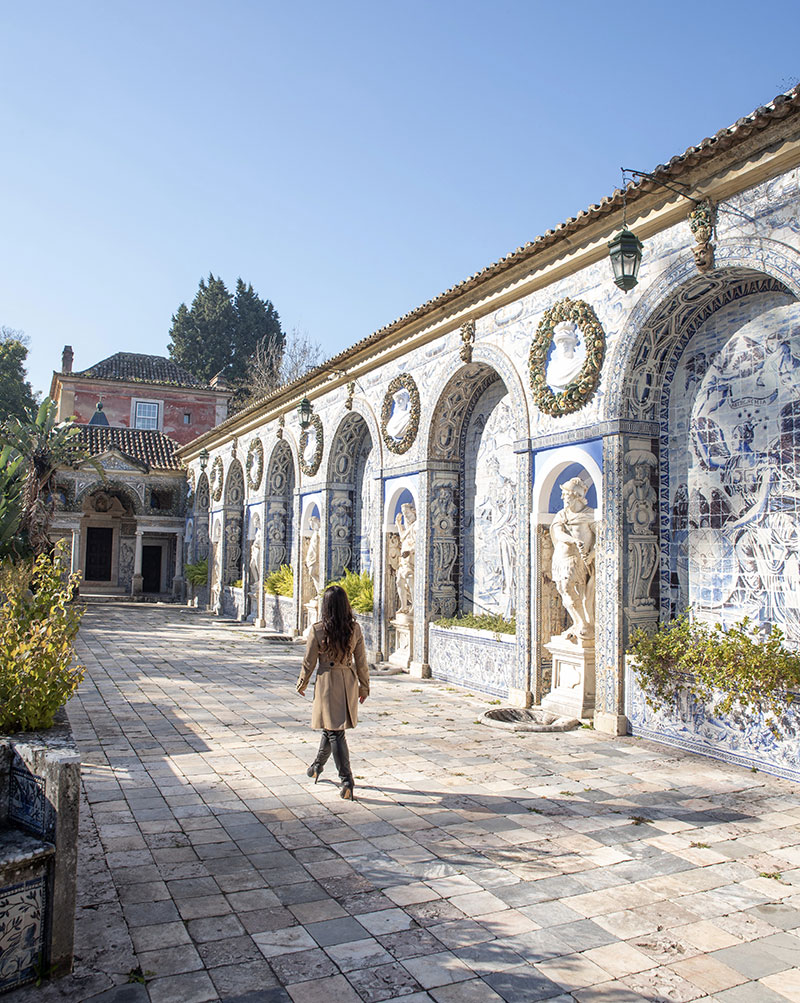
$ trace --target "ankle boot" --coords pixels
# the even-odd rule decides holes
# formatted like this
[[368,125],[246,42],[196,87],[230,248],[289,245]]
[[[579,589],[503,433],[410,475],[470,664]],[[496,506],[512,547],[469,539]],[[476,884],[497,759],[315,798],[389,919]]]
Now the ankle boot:
[[354,800],[354,784],[352,779],[349,779],[342,781],[340,789],[340,798],[347,800]]
[[316,759],[308,768],[306,772],[308,777],[313,779],[315,784],[316,784],[323,770],[323,766]]

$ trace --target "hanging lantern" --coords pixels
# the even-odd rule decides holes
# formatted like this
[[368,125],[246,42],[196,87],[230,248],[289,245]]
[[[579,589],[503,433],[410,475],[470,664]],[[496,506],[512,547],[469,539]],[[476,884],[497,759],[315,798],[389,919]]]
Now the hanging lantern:
[[311,403],[308,398],[304,397],[301,401],[297,408],[301,428],[306,429],[309,427],[313,408]]
[[608,244],[609,251],[614,275],[614,282],[619,288],[626,292],[635,287],[638,281],[638,273],[641,262],[643,245],[633,232],[625,228],[618,233]]
[[202,472],[204,472],[207,466],[210,455],[207,449],[203,448],[199,453],[200,467]]

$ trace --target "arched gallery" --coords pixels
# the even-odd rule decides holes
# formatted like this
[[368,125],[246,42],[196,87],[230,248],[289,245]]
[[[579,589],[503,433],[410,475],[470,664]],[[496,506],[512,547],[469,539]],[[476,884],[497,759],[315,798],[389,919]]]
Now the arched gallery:
[[[517,706],[542,705],[589,720],[603,732],[642,734],[746,763],[769,757],[776,772],[797,773],[797,740],[752,736],[743,744],[736,726],[703,716],[659,714],[647,707],[625,663],[629,631],[692,607],[695,616],[725,624],[743,620],[779,625],[792,647],[800,644],[800,95],[792,92],[621,190],[408,314],[182,448],[193,494],[185,535],[187,561],[210,558],[209,589],[201,598],[216,612],[290,635],[307,627],[321,588],[347,570],[372,576],[374,609],[359,614],[372,660],[391,662],[419,676],[450,681]],[[627,227],[644,245],[637,283],[627,291],[614,281],[608,243]],[[292,596],[265,593],[265,578],[284,564],[295,571]],[[509,624],[507,631],[439,624],[469,613]]]

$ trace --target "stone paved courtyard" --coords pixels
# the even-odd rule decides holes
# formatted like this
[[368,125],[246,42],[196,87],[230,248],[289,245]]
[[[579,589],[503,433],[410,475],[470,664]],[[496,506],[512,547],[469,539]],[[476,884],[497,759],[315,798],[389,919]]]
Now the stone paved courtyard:
[[83,756],[82,848],[75,973],[64,980],[8,994],[10,1003],[86,1000],[141,1003],[353,1003],[402,998],[409,1003],[692,1001],[767,1003],[800,999],[800,789],[790,783],[629,738],[608,739],[587,729],[560,735],[512,735],[475,722],[492,701],[437,683],[397,676],[376,678],[351,743],[357,801],[340,801],[331,763],[316,787],[304,775],[317,741],[308,726],[311,702],[293,693],[302,649],[182,607],[91,605],[84,621],[78,650],[88,676],[68,710]]

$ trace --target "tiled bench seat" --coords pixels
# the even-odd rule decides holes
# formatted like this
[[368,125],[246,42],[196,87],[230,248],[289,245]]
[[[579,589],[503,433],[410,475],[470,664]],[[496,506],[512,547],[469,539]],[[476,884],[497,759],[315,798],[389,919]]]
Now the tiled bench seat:
[[64,716],[49,732],[0,737],[0,994],[46,974],[63,974],[71,969],[73,952],[80,772],[80,763]]

